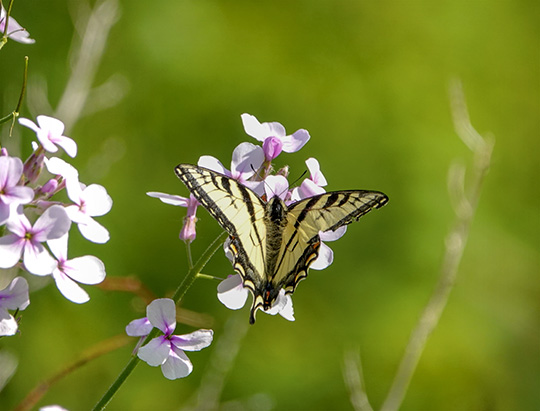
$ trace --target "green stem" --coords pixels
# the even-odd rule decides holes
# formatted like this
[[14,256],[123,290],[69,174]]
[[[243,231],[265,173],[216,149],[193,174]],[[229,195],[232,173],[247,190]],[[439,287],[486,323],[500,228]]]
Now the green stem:
[[[197,262],[194,267],[189,270],[186,276],[174,294],[173,299],[176,304],[181,300],[194,281],[198,274],[216,251],[220,248],[228,233],[223,232],[212,242]],[[95,411],[104,409],[140,361],[138,357],[133,355],[124,369],[93,409]],[[154,328],[141,345],[147,344],[152,339],[156,336],[159,330]]]
[[223,281],[224,279],[225,278],[213,276],[208,274],[200,273],[198,273],[196,277],[198,278],[210,280],[214,280]]
[[188,240],[189,241],[185,241],[187,258],[188,260],[188,268],[191,270],[193,267],[193,260],[190,245],[191,242]]
[[199,273],[204,267],[210,259],[215,252],[220,248],[223,242],[228,234],[225,232],[223,232],[209,245],[207,249],[192,268],[191,268],[186,276],[174,294],[172,298],[176,304],[181,300],[189,288],[192,284]]
[[12,133],[13,127],[15,123],[16,118],[18,118],[20,110],[24,97],[26,90],[27,85],[28,63],[28,58],[29,57],[25,56],[25,61],[23,75],[23,80],[18,102],[16,107],[14,111],[8,115],[0,119],[0,124],[2,124],[11,120],[12,120],[12,124],[10,130],[10,136]]

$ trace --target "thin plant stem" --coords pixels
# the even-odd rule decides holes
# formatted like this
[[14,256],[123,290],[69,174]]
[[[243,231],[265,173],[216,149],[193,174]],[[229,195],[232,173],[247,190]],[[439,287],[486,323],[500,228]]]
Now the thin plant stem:
[[193,268],[193,261],[190,244],[191,243],[188,239],[188,241],[185,241],[186,248],[186,252],[188,263],[188,268],[191,269]]
[[344,379],[350,393],[350,401],[355,411],[374,411],[370,404],[368,398],[364,385],[364,380],[360,356],[359,352],[351,349],[344,353],[343,372]]
[[8,115],[0,119],[0,125],[11,120],[12,124],[10,130],[10,136],[12,135],[12,131],[15,123],[15,120],[19,117],[20,109],[22,105],[26,91],[27,86],[28,64],[28,57],[25,55],[24,62],[23,79],[21,89],[17,105],[14,111]]
[[[465,196],[465,190],[452,190],[462,178],[462,172],[449,174],[449,184],[450,194],[455,197],[461,195],[460,201],[455,202],[462,206],[455,206],[456,219],[453,228],[447,236],[444,256],[437,285],[418,322],[412,333],[392,385],[381,409],[383,411],[393,411],[399,409],[403,400],[429,336],[438,324],[454,284],[470,230],[471,225],[479,201],[483,180],[489,168],[493,143],[481,137],[474,129],[470,123],[463,95],[460,84],[454,83],[451,87],[451,100],[456,132],[474,154],[473,167],[469,194]],[[451,170],[456,170],[454,166]]]
[[225,279],[220,277],[219,277],[203,273],[198,273],[197,276],[197,278],[205,279],[209,280],[213,280],[222,281]]
[[207,263],[216,251],[220,248],[228,234],[225,232],[223,232],[211,243],[192,269],[190,269],[188,273],[174,294],[172,298],[176,304],[181,300],[196,278],[198,273],[202,270]]
[[[193,268],[189,270],[186,276],[176,291],[172,298],[176,304],[181,300],[194,281],[198,274],[210,259],[215,252],[220,248],[228,233],[224,232],[213,241],[199,259]],[[140,361],[136,355],[133,355],[124,369],[93,409],[95,411],[104,409]],[[159,330],[155,327],[140,345],[143,345],[147,343],[156,336]]]

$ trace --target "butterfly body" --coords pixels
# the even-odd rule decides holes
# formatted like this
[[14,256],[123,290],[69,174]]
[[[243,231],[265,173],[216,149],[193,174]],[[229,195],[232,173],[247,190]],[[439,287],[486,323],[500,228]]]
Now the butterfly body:
[[250,290],[254,297],[250,314],[250,322],[255,323],[255,313],[258,308],[269,309],[276,300],[282,288],[287,293],[293,293],[299,281],[306,277],[309,266],[317,259],[321,243],[318,232],[333,231],[357,219],[373,209],[383,206],[388,200],[385,194],[374,191],[356,190],[325,193],[287,205],[277,195],[265,202],[253,191],[231,178],[204,168],[187,164],[179,164],[175,170],[178,176],[197,199],[230,235],[229,249],[233,256],[233,267],[242,277],[244,286]]

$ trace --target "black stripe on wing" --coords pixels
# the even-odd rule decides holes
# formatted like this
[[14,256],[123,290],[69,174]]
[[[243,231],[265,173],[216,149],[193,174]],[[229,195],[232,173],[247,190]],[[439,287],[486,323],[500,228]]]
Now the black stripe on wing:
[[356,190],[351,190],[347,191],[342,191],[325,193],[294,203],[289,206],[289,215],[293,216],[297,219],[294,224],[296,231],[306,219],[311,220],[314,229],[321,231],[335,230],[340,227],[358,219],[372,210],[383,206],[388,202],[388,198],[385,194],[376,191]]

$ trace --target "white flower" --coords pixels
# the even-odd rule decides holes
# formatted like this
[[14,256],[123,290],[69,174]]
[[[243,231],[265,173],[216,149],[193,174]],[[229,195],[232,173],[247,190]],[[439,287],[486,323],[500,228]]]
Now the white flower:
[[18,123],[33,130],[36,134],[39,141],[46,151],[53,153],[58,151],[57,145],[63,148],[70,157],[75,157],[77,153],[77,146],[74,140],[66,136],[63,136],[64,126],[63,122],[55,118],[43,115],[37,116],[38,125],[26,118],[20,118]]

